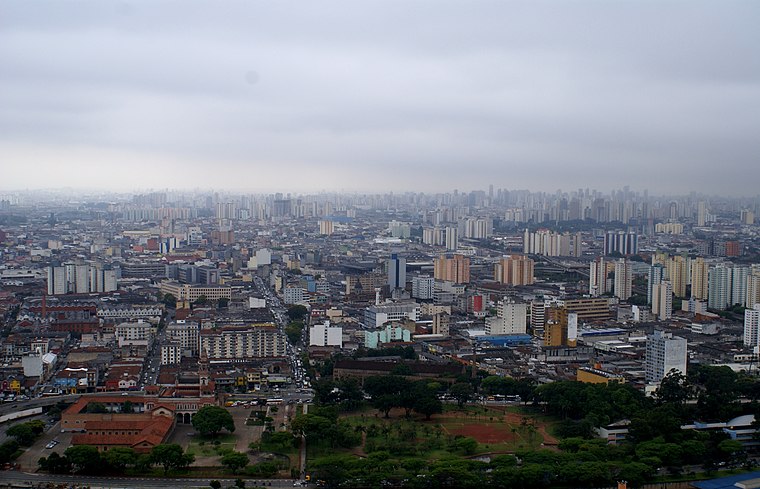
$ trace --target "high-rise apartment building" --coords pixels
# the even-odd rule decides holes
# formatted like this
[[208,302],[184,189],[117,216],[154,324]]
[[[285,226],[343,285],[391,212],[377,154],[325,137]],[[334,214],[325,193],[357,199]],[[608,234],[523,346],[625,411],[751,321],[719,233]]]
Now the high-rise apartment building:
[[653,287],[652,298],[652,312],[657,316],[659,320],[669,320],[672,316],[672,299],[673,295],[672,286],[669,281],[663,281]]
[[691,261],[691,299],[706,300],[708,296],[709,274],[709,267],[704,258],[698,257]]
[[435,290],[435,280],[431,277],[412,277],[412,297],[418,299],[425,300],[429,300],[433,299]]
[[527,330],[527,304],[516,302],[513,299],[505,298],[498,302],[497,311],[497,317],[493,317],[487,318],[486,325],[486,333],[492,335],[519,334],[525,334]]
[[494,266],[494,278],[497,282],[512,285],[530,285],[534,283],[534,264],[533,260],[523,255],[512,255],[501,258]]
[[462,284],[469,283],[470,279],[470,258],[456,254],[452,256],[442,255],[434,259],[434,278],[437,280],[447,281]]
[[687,340],[662,331],[656,330],[653,334],[647,336],[646,351],[645,376],[647,383],[659,383],[669,372],[674,371],[686,375],[687,363]]
[[756,304],[751,308],[745,309],[744,326],[744,335],[743,342],[745,346],[755,347],[760,346],[760,304]]
[[615,262],[614,283],[614,292],[615,296],[622,300],[628,300],[632,294],[632,283],[633,279],[631,263],[626,259],[621,259]]
[[605,294],[610,291],[608,276],[609,268],[609,264],[604,257],[598,257],[590,263],[589,284],[589,294],[593,297],[597,297]]
[[686,292],[689,281],[689,267],[688,258],[679,255],[668,258],[665,265],[667,270],[667,275],[668,279],[672,285],[673,292],[677,297],[684,298],[686,297]]
[[665,277],[665,269],[663,265],[658,263],[659,264],[654,264],[650,267],[648,277],[647,300],[647,304],[652,304],[653,300],[655,287],[660,284]]
[[619,232],[610,231],[605,234],[604,241],[604,251],[605,255],[610,255],[615,253],[619,253],[622,255],[632,255],[638,253],[638,236],[635,232],[629,231],[630,232],[618,231]]

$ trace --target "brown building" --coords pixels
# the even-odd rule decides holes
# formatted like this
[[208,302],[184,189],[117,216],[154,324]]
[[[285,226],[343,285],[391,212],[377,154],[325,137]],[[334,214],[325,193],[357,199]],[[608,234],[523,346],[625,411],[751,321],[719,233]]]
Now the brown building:
[[534,283],[534,261],[523,255],[511,255],[502,258],[494,265],[494,278],[497,282],[512,285],[530,285]]
[[[76,432],[72,437],[72,445],[89,445],[97,447],[99,451],[106,451],[115,447],[125,447],[132,448],[139,453],[147,453],[155,446],[165,442],[173,430],[175,422],[175,409],[171,406],[141,397],[111,396],[83,396],[62,414],[61,424],[62,430]],[[123,412],[127,405],[132,412]]]
[[442,255],[434,259],[434,279],[439,280],[453,282],[459,284],[465,284],[470,282],[470,259],[462,255],[456,255],[450,256]]

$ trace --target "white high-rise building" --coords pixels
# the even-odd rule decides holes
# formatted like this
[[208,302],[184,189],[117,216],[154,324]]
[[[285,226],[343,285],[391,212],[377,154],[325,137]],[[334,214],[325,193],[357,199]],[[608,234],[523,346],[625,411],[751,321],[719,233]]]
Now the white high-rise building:
[[607,277],[608,273],[608,268],[606,260],[602,257],[598,257],[590,264],[589,285],[589,294],[594,297],[597,297],[606,293],[609,291],[608,281]]
[[435,280],[431,277],[412,277],[412,297],[417,299],[426,300],[433,300],[435,289]]
[[66,271],[65,267],[61,266],[50,266],[47,271],[47,290],[48,295],[62,295],[68,292],[67,288]]
[[652,294],[652,312],[660,320],[669,320],[672,316],[672,303],[673,291],[671,283],[668,281],[662,281],[654,287]]
[[497,317],[493,317],[487,318],[486,325],[486,333],[493,335],[518,334],[525,334],[527,330],[527,304],[523,303],[518,303],[511,299],[507,298],[498,302],[497,313]]
[[745,346],[755,347],[760,345],[760,304],[756,304],[752,309],[745,309],[744,328],[744,337],[743,342]]
[[445,245],[447,250],[452,251],[456,251],[458,247],[458,229],[455,227],[445,227]]
[[687,340],[662,331],[655,330],[653,334],[647,336],[646,351],[646,362],[645,375],[647,383],[658,383],[669,373],[674,370],[686,376],[687,360]]
[[330,324],[330,321],[325,321],[324,324],[316,324],[309,329],[309,346],[319,346],[323,347],[328,346],[333,346],[342,347],[342,327],[333,325]]
[[722,310],[730,306],[731,296],[731,286],[732,272],[731,267],[724,264],[719,264],[709,270],[708,279],[708,305],[709,309]]

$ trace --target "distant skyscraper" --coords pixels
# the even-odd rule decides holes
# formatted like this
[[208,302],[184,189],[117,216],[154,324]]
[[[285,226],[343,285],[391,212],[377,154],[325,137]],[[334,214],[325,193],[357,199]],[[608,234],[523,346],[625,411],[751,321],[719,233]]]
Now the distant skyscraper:
[[687,340],[662,331],[655,330],[653,334],[647,336],[646,351],[646,362],[645,375],[647,383],[658,383],[669,373],[673,370],[686,376],[687,362]]
[[396,254],[392,254],[390,259],[386,261],[388,280],[388,285],[391,290],[398,289],[404,289],[406,286],[406,258],[400,257]]
[[724,264],[719,264],[714,267],[710,268],[708,276],[708,308],[716,310],[723,310],[730,306],[731,298],[732,274],[732,268]]
[[706,201],[699,201],[697,211],[697,227],[703,227],[706,225],[707,215]]
[[604,243],[604,251],[605,255],[610,255],[616,253],[616,252],[622,255],[632,255],[638,253],[638,236],[635,232],[629,231],[630,232],[618,231],[619,232],[610,231],[605,234]]

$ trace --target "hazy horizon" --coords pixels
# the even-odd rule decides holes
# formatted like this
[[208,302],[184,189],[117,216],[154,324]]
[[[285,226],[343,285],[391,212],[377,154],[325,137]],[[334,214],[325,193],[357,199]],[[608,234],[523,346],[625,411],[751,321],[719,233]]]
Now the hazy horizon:
[[426,1],[216,2],[26,2],[5,1],[0,19],[0,190],[86,188],[125,193],[140,189],[212,189],[231,192],[372,193],[420,191],[429,193],[503,188],[550,192],[591,187],[606,192],[626,186],[659,195],[690,194],[756,196],[760,171],[760,4],[743,2],[683,2],[593,1],[559,2]]

